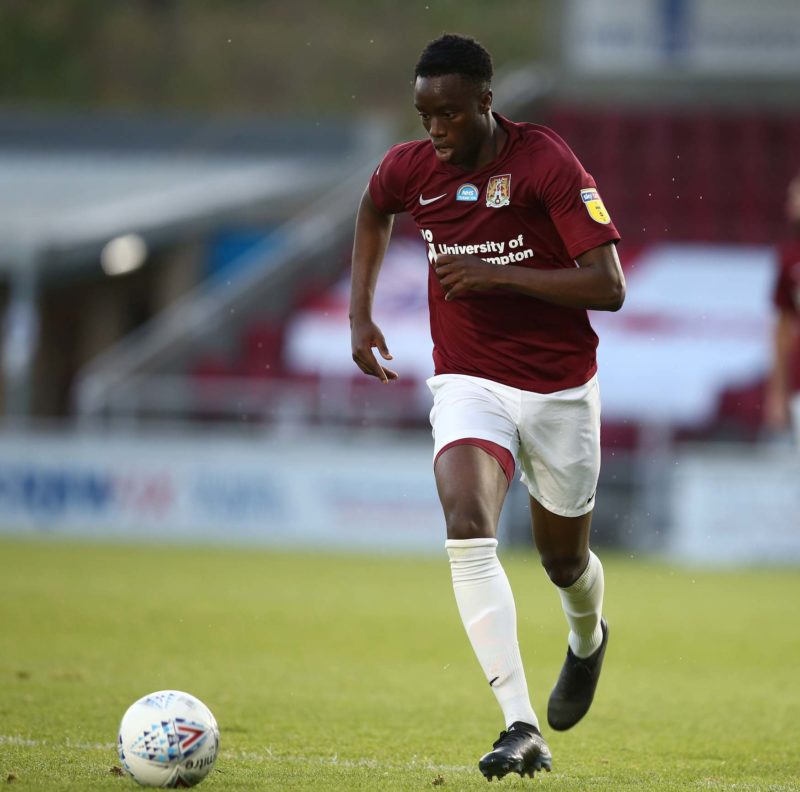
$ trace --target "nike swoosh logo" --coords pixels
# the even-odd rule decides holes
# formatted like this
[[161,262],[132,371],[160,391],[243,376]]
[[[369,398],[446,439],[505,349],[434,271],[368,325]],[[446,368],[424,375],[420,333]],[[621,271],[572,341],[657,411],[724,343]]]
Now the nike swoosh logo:
[[445,193],[438,196],[426,199],[423,198],[422,194],[420,194],[419,199],[419,204],[423,206],[427,205],[434,202],[446,197],[447,193]]
[[495,676],[492,680],[489,681],[490,688],[499,678],[499,676]]

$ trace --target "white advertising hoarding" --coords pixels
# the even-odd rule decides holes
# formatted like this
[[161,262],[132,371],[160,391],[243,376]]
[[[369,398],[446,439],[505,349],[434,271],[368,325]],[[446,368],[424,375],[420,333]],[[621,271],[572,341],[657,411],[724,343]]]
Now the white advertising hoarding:
[[293,546],[341,546],[379,550],[443,550],[444,524],[432,474],[432,444],[426,436],[403,440],[375,435],[365,440],[300,436],[283,440],[256,435],[250,438],[90,435],[4,433],[0,438],[0,532],[175,541],[201,539],[209,542],[275,544]]
[[705,565],[800,564],[800,450],[788,447],[764,447],[734,446],[729,448],[685,450],[677,456],[672,467],[670,507],[669,552],[677,560]]

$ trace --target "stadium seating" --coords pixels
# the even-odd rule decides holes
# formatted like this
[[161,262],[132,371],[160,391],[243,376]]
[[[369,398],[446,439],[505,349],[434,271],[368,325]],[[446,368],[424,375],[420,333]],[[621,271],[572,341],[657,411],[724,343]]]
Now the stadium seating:
[[659,240],[771,244],[785,232],[783,204],[786,185],[791,175],[800,168],[800,117],[794,116],[717,111],[633,110],[586,109],[554,106],[542,121],[564,137],[600,183],[605,201],[623,229],[626,243],[652,243]]
[[[566,139],[599,183],[605,200],[624,235],[621,257],[624,268],[646,247],[664,242],[772,244],[784,234],[783,196],[789,175],[800,167],[800,116],[698,110],[692,111],[592,108],[555,105],[537,120],[553,128]],[[354,372],[320,375],[295,368],[285,360],[286,317],[282,320],[257,319],[242,331],[237,349],[227,365],[214,356],[203,359],[192,369],[193,378],[202,383],[216,376],[261,382],[264,401],[262,420],[286,414],[288,393],[295,393],[294,411],[311,422],[425,426],[428,416],[419,399],[419,380],[409,376],[388,390]],[[732,387],[720,394],[717,414],[707,427],[683,431],[676,426],[676,438],[725,432],[747,439],[756,435],[761,420],[760,383],[740,391]],[[326,284],[304,284],[289,316],[303,309],[326,310],[340,300]],[[634,421],[605,422],[603,445],[623,449],[637,446],[641,432]],[[395,237],[417,239],[417,231],[405,215],[396,224]],[[339,251],[343,269],[347,264],[347,250]]]

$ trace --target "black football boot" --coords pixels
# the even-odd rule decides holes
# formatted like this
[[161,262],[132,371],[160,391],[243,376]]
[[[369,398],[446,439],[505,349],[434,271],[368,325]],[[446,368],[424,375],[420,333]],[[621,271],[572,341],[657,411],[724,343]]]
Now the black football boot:
[[482,757],[479,761],[479,769],[490,782],[494,777],[501,778],[511,772],[533,777],[536,770],[551,771],[552,759],[550,751],[539,730],[533,725],[518,721],[510,725],[508,729],[501,732],[499,738],[493,745],[493,750]]
[[602,641],[600,647],[589,657],[582,659],[575,656],[569,646],[566,658],[557,682],[550,695],[548,706],[548,723],[554,730],[563,731],[573,727],[588,711],[592,703],[599,678],[608,641],[608,625],[605,619],[601,619]]

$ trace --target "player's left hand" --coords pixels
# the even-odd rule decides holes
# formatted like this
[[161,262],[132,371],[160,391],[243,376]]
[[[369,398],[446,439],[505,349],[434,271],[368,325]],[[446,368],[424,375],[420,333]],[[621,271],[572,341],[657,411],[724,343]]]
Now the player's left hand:
[[445,293],[445,299],[449,301],[458,297],[467,291],[483,291],[495,287],[497,283],[496,278],[499,267],[473,255],[438,255],[434,264],[435,273]]

